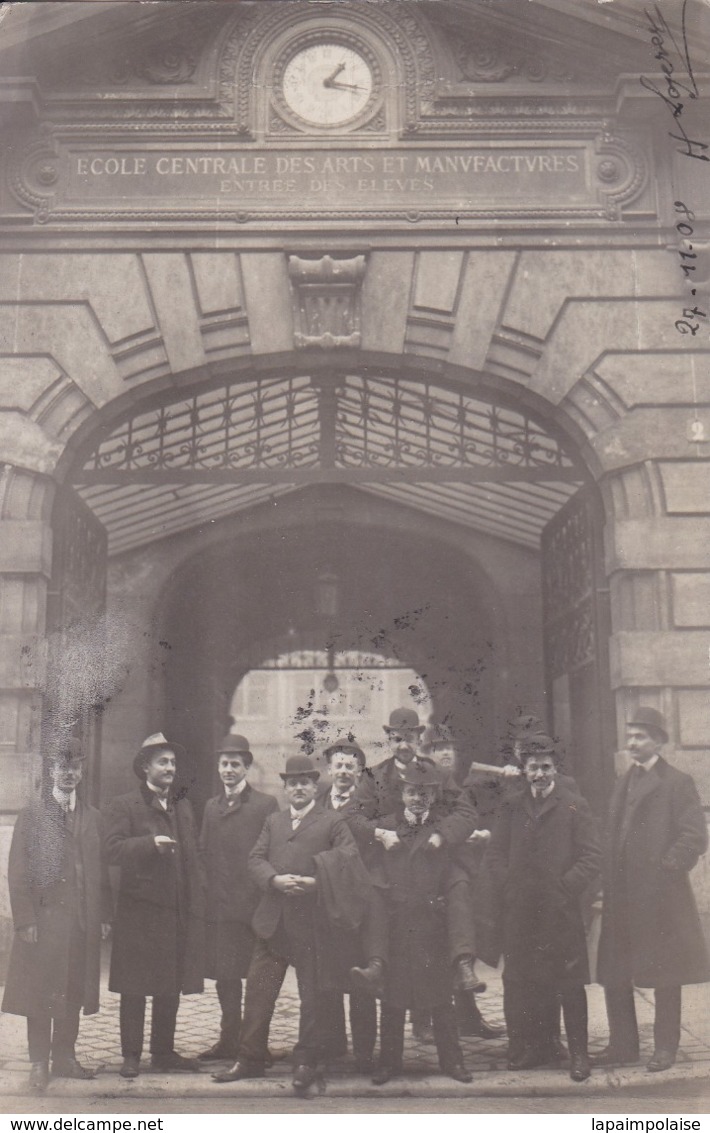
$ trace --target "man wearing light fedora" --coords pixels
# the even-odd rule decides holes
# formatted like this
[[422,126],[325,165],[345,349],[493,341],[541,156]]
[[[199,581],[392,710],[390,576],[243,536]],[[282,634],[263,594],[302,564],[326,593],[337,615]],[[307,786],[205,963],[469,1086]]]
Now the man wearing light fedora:
[[[401,803],[403,781],[408,770],[414,767],[435,768],[434,762],[421,753],[422,736],[426,727],[420,724],[417,712],[409,708],[397,708],[390,714],[389,723],[383,726],[391,754],[387,759],[371,768],[365,768],[353,800],[353,813],[348,817],[362,850],[369,838],[370,848],[363,853],[368,856],[378,844],[386,851],[397,845],[398,836],[395,830],[382,826],[379,820],[396,812]],[[475,949],[475,934],[472,924],[469,887],[464,874],[458,884],[450,889],[447,908],[450,955],[454,970],[455,989],[465,992],[483,992],[486,986],[478,980],[474,967]],[[435,824],[431,826],[428,838],[433,849],[462,845],[478,825],[476,813],[465,793],[456,784],[451,775],[445,774],[441,778]],[[381,981],[381,973],[368,967],[360,970],[359,980],[362,987],[375,986]]]
[[247,872],[248,857],[269,814],[279,809],[276,799],[253,788],[246,779],[253,760],[248,740],[242,735],[227,734],[217,746],[217,771],[222,784],[219,794],[207,802],[203,817],[200,842],[207,887],[206,896],[206,918],[205,977],[216,980],[216,989],[221,1009],[221,1025],[219,1041],[198,1056],[201,1061],[233,1060],[237,1058],[242,1006],[242,980],[246,978],[255,942],[251,922],[259,900],[259,891]]
[[597,977],[604,986],[609,1024],[609,1045],[594,1061],[600,1066],[638,1062],[639,1040],[633,986],[655,988],[654,1052],[646,1067],[651,1072],[665,1071],[674,1064],[680,1038],[682,985],[710,980],[710,965],[688,874],[708,845],[705,819],[693,778],[668,764],[660,752],[668,737],[665,720],[658,710],[644,705],[632,713],[627,724],[625,751],[633,763],[617,781],[611,798],[605,851],[602,923]]
[[328,1054],[324,1047],[328,1023],[326,998],[322,994],[318,955],[328,943],[323,934],[323,904],[318,902],[318,861],[333,849],[342,851],[341,867],[349,858],[361,865],[356,845],[345,819],[335,810],[326,810],[316,802],[319,774],[308,756],[290,756],[281,775],[288,804],[286,809],[269,815],[249,858],[249,872],[262,894],[252,923],[257,939],[248,974],[238,1056],[232,1068],[213,1077],[220,1083],[263,1076],[268,1054],[268,1032],[275,1004],[288,966],[292,964],[296,970],[300,1001],[299,1037],[294,1051],[293,1088],[302,1095],[315,1080],[317,1063]]
[[28,1089],[33,1093],[45,1092],[49,1079],[49,1060],[51,1052],[53,1077],[91,1080],[95,1073],[78,1062],[75,1053],[81,1011],[89,1015],[99,1010],[100,941],[108,936],[112,915],[108,874],[101,857],[100,813],[80,799],[77,789],[82,779],[85,757],[79,738],[58,742],[48,760],[49,775],[40,798],[19,813],[13,832],[9,859],[8,880],[15,931],[2,1009],[6,1012],[26,1016],[31,1069]]
[[112,800],[105,808],[106,854],[110,864],[121,867],[108,989],[120,993],[120,1023],[123,1064],[119,1072],[126,1079],[138,1076],[143,1043],[146,996],[153,997],[150,1046],[153,1070],[164,1072],[200,1070],[197,1059],[185,1058],[173,1050],[179,995],[203,991],[204,939],[204,886],[199,859],[197,834],[191,804],[181,793],[173,792],[177,756],[184,754],[181,746],[168,741],[163,733],[154,733],[145,740],[133,761],[133,770],[141,783],[133,790]]

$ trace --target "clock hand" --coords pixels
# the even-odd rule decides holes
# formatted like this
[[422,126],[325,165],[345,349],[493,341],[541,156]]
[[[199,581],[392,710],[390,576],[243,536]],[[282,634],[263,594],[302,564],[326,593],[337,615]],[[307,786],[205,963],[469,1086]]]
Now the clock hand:
[[362,91],[367,89],[359,85],[342,83],[334,81],[328,84],[329,88],[340,90],[345,90]]
[[328,88],[334,86],[336,78],[345,70],[346,64],[342,63],[336,67],[336,68],[331,75],[324,79],[323,82],[324,87]]

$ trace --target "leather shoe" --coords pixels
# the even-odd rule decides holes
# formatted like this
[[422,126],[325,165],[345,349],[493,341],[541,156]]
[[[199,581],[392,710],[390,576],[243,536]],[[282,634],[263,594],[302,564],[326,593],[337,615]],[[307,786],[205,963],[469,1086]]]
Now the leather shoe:
[[384,1064],[380,1064],[376,1069],[372,1076],[371,1081],[373,1085],[382,1085],[402,1072],[402,1067],[395,1067]]
[[504,1038],[506,1035],[506,1031],[505,1027],[495,1026],[489,1023],[480,1016],[478,1021],[466,1022],[464,1018],[458,1027],[459,1035],[463,1037],[478,1037],[491,1040]]
[[294,1090],[298,1093],[304,1093],[313,1084],[316,1079],[316,1068],[303,1064],[296,1067],[293,1075],[292,1084]]
[[456,970],[454,976],[454,990],[478,994],[485,992],[487,986],[484,982],[479,980],[475,971],[475,962],[473,957],[464,956],[459,958],[456,962]]
[[213,1074],[212,1079],[216,1082],[220,1083],[231,1082],[246,1079],[264,1078],[265,1074],[263,1067],[237,1060],[229,1069]]
[[151,1067],[157,1071],[166,1072],[199,1072],[201,1068],[200,1062],[196,1059],[187,1058],[174,1051],[165,1054],[153,1055],[151,1059]]
[[465,1083],[469,1083],[473,1081],[473,1074],[464,1067],[463,1064],[455,1064],[454,1066],[442,1067],[442,1074],[443,1074],[459,1082]]
[[351,980],[356,990],[363,991],[376,997],[381,997],[384,990],[384,962],[380,959],[373,957],[365,968],[355,967],[350,969]]
[[538,1052],[531,1048],[527,1048],[508,1060],[507,1066],[509,1070],[517,1071],[536,1068],[542,1065],[544,1060]]
[[34,1062],[31,1066],[28,1083],[28,1088],[31,1093],[44,1093],[49,1083],[49,1070],[47,1062]]
[[589,1058],[585,1055],[575,1054],[570,1054],[570,1064],[569,1075],[572,1080],[578,1082],[584,1081],[590,1077],[591,1071]]
[[81,1065],[75,1058],[66,1058],[68,1059],[54,1060],[52,1064],[52,1077],[82,1080],[89,1080],[94,1079],[96,1075],[94,1071]]
[[651,1072],[656,1072],[668,1070],[673,1066],[676,1060],[676,1056],[673,1051],[660,1049],[654,1052],[652,1057],[647,1064],[647,1070]]
[[127,1079],[133,1079],[138,1077],[140,1072],[140,1056],[128,1055],[124,1059],[121,1067],[119,1071],[119,1075]]
[[612,1067],[630,1065],[638,1063],[640,1054],[627,1051],[620,1050],[611,1046],[608,1046],[591,1058],[591,1065],[595,1067]]
[[199,1062],[224,1061],[234,1062],[237,1057],[237,1050],[235,1046],[225,1042],[221,1038],[213,1046],[199,1054],[197,1058]]

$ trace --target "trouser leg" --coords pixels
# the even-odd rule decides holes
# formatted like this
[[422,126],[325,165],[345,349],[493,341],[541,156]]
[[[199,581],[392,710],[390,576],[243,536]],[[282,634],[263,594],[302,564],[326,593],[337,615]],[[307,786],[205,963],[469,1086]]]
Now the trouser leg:
[[324,1041],[327,1025],[327,1011],[323,994],[319,988],[318,982],[315,940],[300,940],[294,943],[294,963],[298,985],[300,1004],[299,1035],[293,1054],[294,1064],[315,1067],[324,1053]]
[[503,981],[503,1000],[504,1014],[508,1039],[508,1059],[515,1059],[522,1054],[526,1045],[527,1037],[525,1022],[525,988],[521,981],[506,979],[504,974]]
[[677,986],[661,987],[654,989],[655,1007],[654,1030],[654,1039],[655,1049],[669,1051],[676,1054],[680,1040],[682,993],[681,986]]
[[463,1058],[458,1036],[455,1011],[452,1002],[432,1007],[432,1023],[440,1068],[445,1072],[454,1067],[461,1065]]
[[242,993],[242,980],[216,980],[216,990],[221,1010],[220,1041],[233,1047],[236,1053],[239,1038],[241,1023]]
[[50,1053],[52,1026],[52,1020],[50,1014],[44,1015],[27,1016],[27,1028],[29,1059],[32,1063],[39,1062],[48,1062]]
[[[588,1015],[586,991],[582,984],[562,993],[561,998],[565,1029],[571,1056],[582,1056],[586,1057],[588,1049]],[[556,1002],[555,1015],[559,1019],[559,1011]]]
[[269,1029],[275,1005],[289,964],[288,960],[269,951],[267,943],[257,938],[247,977],[239,1045],[239,1060],[262,1067],[267,1060]]
[[335,1058],[347,1052],[347,1038],[345,1016],[344,997],[341,991],[328,989],[320,991],[322,1017],[324,1021],[325,1029],[323,1036],[323,1042],[324,1048],[330,1058]]
[[122,1056],[125,1058],[131,1056],[140,1057],[143,1046],[146,997],[127,994],[120,994],[120,1032]]
[[152,996],[152,1009],[150,1047],[151,1054],[159,1056],[169,1054],[174,1050],[174,1041],[177,1015],[179,1004],[179,995],[172,996]]
[[63,1015],[59,1018],[55,1018],[53,1022],[52,1040],[51,1047],[52,1059],[57,1062],[75,1059],[75,1046],[79,1031],[81,1007],[77,1004],[68,1004]]
[[446,909],[446,914],[449,949],[449,956],[452,963],[462,956],[475,956],[476,948],[475,926],[471,896],[469,883],[465,880],[460,880],[450,887],[447,894]]
[[389,915],[385,895],[381,889],[373,887],[371,900],[368,906],[361,928],[361,941],[366,960],[379,959],[386,963],[389,956]]
[[374,997],[361,992],[356,991],[349,994],[349,1014],[353,1053],[357,1062],[366,1062],[372,1059],[376,1042],[377,1030],[377,1002]]
[[639,1053],[639,1037],[635,1007],[633,986],[629,984],[605,986],[605,997],[609,1028],[609,1045],[616,1051],[633,1058],[637,1058]]
[[383,1002],[381,1010],[381,1026],[380,1063],[395,1070],[401,1069],[403,1060],[405,1011]]

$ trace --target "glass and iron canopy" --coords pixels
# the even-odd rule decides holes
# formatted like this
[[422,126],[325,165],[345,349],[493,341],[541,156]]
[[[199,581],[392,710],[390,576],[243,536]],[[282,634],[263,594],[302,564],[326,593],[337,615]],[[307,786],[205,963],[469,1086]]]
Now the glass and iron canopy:
[[140,410],[110,430],[85,457],[73,480],[85,500],[107,528],[113,553],[221,517],[311,483],[344,483],[536,548],[541,530],[583,479],[583,470],[564,449],[561,440],[525,411],[443,382],[398,376],[320,373],[240,379],[182,394]]

